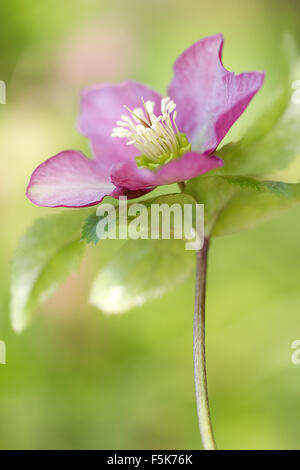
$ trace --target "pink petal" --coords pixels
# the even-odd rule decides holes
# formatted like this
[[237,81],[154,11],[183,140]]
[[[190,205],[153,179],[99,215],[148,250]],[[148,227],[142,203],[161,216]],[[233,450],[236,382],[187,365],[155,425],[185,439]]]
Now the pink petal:
[[120,196],[126,196],[127,199],[133,199],[138,198],[146,194],[155,189],[154,187],[138,189],[136,190],[131,190],[121,186],[119,186],[115,188],[115,189],[111,194],[111,196],[119,200]]
[[213,152],[234,123],[246,108],[251,100],[262,85],[264,80],[264,73],[258,72],[243,73],[238,75],[228,71],[223,67],[221,58],[223,43],[223,35],[215,35],[198,41],[184,52],[176,61],[174,67],[174,77],[168,89],[168,94],[175,102],[177,106],[177,124],[180,131],[186,133],[195,150],[202,152],[208,151]]
[[110,195],[114,189],[113,183],[103,177],[101,170],[95,161],[86,159],[80,152],[72,151],[66,151],[58,154],[38,166],[32,175],[27,190],[27,195],[30,200],[37,205],[49,207],[83,207],[99,203],[105,195]]
[[108,171],[112,164],[132,159],[140,153],[133,145],[128,146],[125,139],[111,137],[112,129],[117,126],[116,122],[120,119],[121,115],[126,115],[130,116],[130,114],[124,107],[124,105],[131,109],[138,107],[142,107],[142,98],[146,101],[154,101],[155,105],[154,112],[160,115],[160,110],[161,96],[150,88],[142,84],[133,81],[129,81],[116,85],[102,85],[90,88],[84,91],[82,95],[80,113],[78,123],[78,127],[81,132],[90,139],[93,152],[99,164],[104,171]]
[[107,179],[109,179],[110,171],[111,167],[116,164],[126,161],[131,160],[135,162],[135,157],[139,155],[141,152],[137,150],[135,146],[126,144],[127,140],[125,139],[109,137],[98,136],[90,137],[90,143],[93,155],[95,156],[95,160],[102,171],[103,176]]
[[215,156],[210,156],[194,152],[184,154],[181,158],[172,161],[166,164],[156,171],[152,171],[145,168],[138,168],[134,162],[126,162],[112,168],[111,180],[117,187],[121,186],[133,190],[144,188],[153,188],[160,185],[169,184],[187,180],[193,178],[223,165],[223,161],[219,158]]

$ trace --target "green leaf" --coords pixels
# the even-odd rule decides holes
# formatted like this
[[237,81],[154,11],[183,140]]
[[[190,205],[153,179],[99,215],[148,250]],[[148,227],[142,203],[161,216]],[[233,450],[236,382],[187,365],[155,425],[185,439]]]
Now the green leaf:
[[282,197],[280,193],[268,192],[255,192],[251,190],[240,191],[234,194],[220,213],[217,219],[212,232],[212,236],[222,236],[253,228],[258,224],[266,221],[281,213],[283,211],[290,208],[300,202],[300,184],[285,185],[285,193]]
[[148,207],[152,204],[167,204],[170,206],[174,204],[180,204],[183,208],[184,204],[195,204],[196,201],[194,199],[191,195],[184,193],[173,193],[175,194],[171,194],[163,195],[153,198],[147,202]]
[[[218,154],[224,161],[224,168],[220,170],[219,174],[251,176],[255,176],[261,179],[272,179],[277,171],[277,181],[281,180],[279,171],[285,170],[294,162],[300,158],[300,135],[299,131],[300,111],[300,106],[291,104],[294,108],[289,107],[284,115],[267,135],[262,138],[248,145],[243,139],[239,142],[230,144],[222,148]],[[294,182],[300,180],[300,170],[297,175],[293,174],[286,174],[284,180],[286,182]]]
[[[297,192],[296,185],[291,185],[284,183],[269,181],[260,181],[253,178],[236,176],[224,176],[216,175],[197,178],[188,182],[186,186],[186,191],[193,196],[196,201],[204,204],[205,224],[205,230],[206,236],[212,236],[225,234],[230,232],[228,226],[223,230],[219,220],[229,220],[231,210],[236,212],[235,205],[239,201],[243,201],[243,205],[239,215],[241,222],[239,222],[237,212],[232,220],[233,225],[231,233],[243,230],[260,222],[268,218],[276,213],[276,206],[278,206],[278,212],[293,205],[297,200]],[[256,211],[251,208],[256,204],[261,208]],[[264,204],[264,200],[269,202]]]
[[247,189],[262,192],[270,192],[278,195],[287,196],[289,195],[290,189],[289,185],[285,183],[274,181],[262,181],[254,179],[254,178],[238,176],[228,176],[223,178],[225,181],[231,184],[236,185],[242,189]]
[[96,213],[89,215],[84,221],[82,226],[81,239],[81,240],[86,242],[87,244],[92,243],[96,245],[99,240],[98,235],[97,237],[96,229],[97,225],[99,222],[104,216],[97,216]]
[[11,320],[13,328],[16,332],[21,332],[29,323],[38,304],[48,298],[63,280],[73,271],[77,269],[84,250],[85,244],[79,241],[81,225],[87,214],[87,209],[66,211],[36,220],[21,238],[13,259],[12,270],[11,305]]
[[204,204],[205,232],[206,236],[210,236],[214,225],[219,214],[227,204],[233,194],[239,190],[238,186],[230,183],[226,178],[218,176],[201,176],[187,182],[185,190],[187,194],[191,194],[197,202]]
[[173,288],[188,277],[193,269],[194,252],[186,251],[183,240],[129,240],[119,251],[116,255],[99,273],[93,284],[90,295],[90,303],[97,307],[105,313],[110,314],[116,314],[123,313],[137,306],[141,306],[149,300],[161,296],[168,290]]

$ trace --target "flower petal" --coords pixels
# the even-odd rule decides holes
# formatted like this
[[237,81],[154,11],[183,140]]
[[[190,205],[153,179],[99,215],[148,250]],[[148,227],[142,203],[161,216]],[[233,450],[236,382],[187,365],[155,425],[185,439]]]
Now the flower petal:
[[109,195],[113,192],[114,188],[113,184],[108,180],[103,178],[102,172],[95,161],[87,159],[84,155],[79,152],[73,151],[66,151],[58,154],[38,166],[32,175],[27,190],[27,195],[30,200],[37,205],[49,207],[83,207],[99,203],[105,195]]
[[119,200],[120,196],[126,196],[127,199],[133,199],[138,198],[146,194],[155,189],[154,187],[145,188],[133,190],[131,190],[121,186],[119,186],[115,188],[115,189],[111,194],[111,196]]
[[160,185],[169,184],[187,180],[193,178],[223,165],[223,161],[219,158],[215,156],[210,156],[194,152],[190,152],[178,159],[174,160],[155,171],[144,168],[139,168],[132,162],[127,162],[117,165],[112,168],[111,179],[114,184],[118,187],[124,187],[130,190],[135,190],[145,188],[153,188]]
[[117,121],[120,120],[121,115],[131,115],[124,107],[125,106],[131,109],[142,107],[142,97],[145,101],[149,100],[155,102],[154,112],[160,114],[161,95],[144,85],[133,81],[128,81],[117,85],[102,85],[90,88],[85,90],[82,95],[80,113],[78,123],[78,127],[81,133],[88,137],[91,142],[93,152],[100,165],[103,170],[108,170],[112,164],[127,160],[136,156],[140,153],[133,145],[126,145],[126,139],[116,138],[111,137],[112,129],[117,126]]
[[238,75],[228,71],[223,67],[222,60],[223,35],[215,35],[198,41],[179,56],[174,65],[174,77],[168,89],[168,94],[175,102],[177,106],[177,124],[180,131],[186,133],[195,150],[213,152],[234,123],[246,108],[251,100],[262,85],[264,80],[264,73],[258,72],[243,73]]

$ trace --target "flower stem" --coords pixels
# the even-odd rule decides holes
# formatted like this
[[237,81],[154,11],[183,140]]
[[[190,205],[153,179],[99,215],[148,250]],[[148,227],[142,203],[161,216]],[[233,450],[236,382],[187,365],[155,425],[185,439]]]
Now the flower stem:
[[185,183],[186,182],[182,181],[177,183],[181,192],[184,192],[185,188]]
[[216,450],[216,445],[213,433],[209,407],[206,370],[205,345],[205,306],[206,284],[207,262],[207,258],[209,243],[209,239],[206,238],[201,250],[197,252],[196,265],[196,278],[195,301],[194,324],[194,363],[195,385],[198,421],[203,447],[207,450]]

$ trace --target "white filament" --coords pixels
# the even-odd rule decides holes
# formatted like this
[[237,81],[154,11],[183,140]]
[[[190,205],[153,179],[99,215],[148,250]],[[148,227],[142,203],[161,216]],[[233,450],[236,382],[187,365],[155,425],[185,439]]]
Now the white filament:
[[176,104],[168,97],[161,99],[161,113],[158,117],[154,113],[154,101],[144,101],[142,97],[143,108],[136,108],[132,110],[124,106],[130,112],[131,116],[122,115],[119,121],[116,122],[117,126],[112,131],[112,137],[127,138],[127,145],[134,145],[142,154],[146,156],[155,163],[159,162],[159,157],[163,154],[169,154],[178,152],[179,148],[179,144],[175,134],[179,132],[176,123]]

